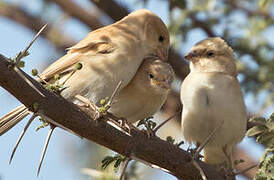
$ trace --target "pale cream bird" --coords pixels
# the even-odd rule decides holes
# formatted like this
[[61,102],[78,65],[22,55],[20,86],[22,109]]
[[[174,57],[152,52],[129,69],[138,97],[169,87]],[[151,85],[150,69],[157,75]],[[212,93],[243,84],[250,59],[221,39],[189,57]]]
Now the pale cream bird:
[[226,42],[218,37],[213,38],[208,38],[197,43],[185,57],[190,61],[190,72],[183,82],[181,89],[181,101],[183,105],[182,120],[182,130],[186,141],[193,143],[200,144],[204,142],[207,137],[217,128],[216,132],[211,138],[204,148],[204,161],[210,164],[221,164],[225,162],[229,163],[231,165],[232,152],[234,147],[242,140],[245,134],[247,122],[246,119],[246,110],[240,85],[237,79],[237,71],[232,48],[228,46]]
[[[119,82],[122,81],[121,89],[123,89],[132,79],[143,60],[148,57],[157,57],[163,61],[167,60],[169,44],[169,36],[167,28],[160,18],[155,14],[145,9],[135,11],[114,24],[107,26],[91,32],[82,40],[68,50],[67,54],[49,66],[40,76],[45,81],[50,81],[57,73],[61,77],[60,82],[64,82],[73,70],[75,64],[82,63],[82,69],[74,73],[64,84],[66,88],[61,93],[62,96],[70,101],[74,100],[75,95],[80,95],[90,100],[95,103],[106,97],[110,97]],[[0,119],[0,135],[4,133],[16,124],[30,112],[22,105]]]
[[109,111],[118,117],[126,118],[127,121],[134,123],[139,120],[149,117],[155,114],[161,107],[164,103],[166,99],[172,83],[174,79],[174,73],[172,67],[167,63],[162,62],[161,60],[157,60],[151,58],[145,59],[139,68],[136,74],[130,83],[120,91],[118,93],[115,97],[112,105]]

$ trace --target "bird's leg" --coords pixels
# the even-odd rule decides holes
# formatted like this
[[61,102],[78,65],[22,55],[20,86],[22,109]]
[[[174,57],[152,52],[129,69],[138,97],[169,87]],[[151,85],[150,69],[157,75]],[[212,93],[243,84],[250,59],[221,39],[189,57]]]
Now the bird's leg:
[[32,122],[37,116],[36,114],[33,114],[30,118],[23,130],[20,135],[13,149],[9,162],[10,165],[11,163],[11,162],[13,158],[17,148],[23,137],[28,128]]
[[53,132],[56,126],[52,124],[50,124],[50,129],[45,143],[42,153],[39,163],[37,174],[38,177],[40,172],[40,171],[42,163],[43,163],[44,158],[49,142]]
[[228,153],[228,146],[226,145],[222,148],[224,155],[225,153],[225,156],[227,160],[227,164],[229,169],[232,170],[233,169],[232,160],[231,153]]
[[136,127],[131,124],[131,123],[126,120],[128,119],[123,118],[119,118],[108,112],[107,113],[108,121],[112,122],[113,123],[122,129],[130,134],[131,134],[131,130],[134,128],[137,129]]
[[[105,108],[105,112],[106,112],[110,109],[114,102],[114,99],[118,92],[118,91],[120,88],[122,84],[122,81],[118,81],[120,82],[118,83],[110,98],[107,102],[108,103],[102,102],[100,102],[103,107]],[[120,127],[124,130],[128,131],[130,134],[131,123],[128,122],[127,119],[126,119],[122,117],[118,118],[118,119],[113,116],[112,114],[108,113],[107,114],[111,116],[113,120],[115,120],[120,124],[119,128]]]
[[228,147],[229,149],[228,145],[225,145],[222,149],[223,152],[227,160],[225,163],[225,167],[223,168],[221,168],[221,170],[224,174],[226,178],[226,179],[231,180],[236,180],[235,173],[234,175],[233,168],[232,160],[231,151],[229,154],[228,150],[229,152]]

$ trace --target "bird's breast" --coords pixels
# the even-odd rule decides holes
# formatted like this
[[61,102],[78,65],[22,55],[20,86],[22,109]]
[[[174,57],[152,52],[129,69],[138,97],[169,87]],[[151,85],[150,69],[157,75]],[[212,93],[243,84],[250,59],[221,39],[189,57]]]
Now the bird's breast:
[[191,74],[185,79],[187,80],[182,84],[181,99],[183,104],[182,125],[184,135],[188,141],[201,142],[223,121],[225,121],[221,129],[217,131],[216,135],[214,137],[215,139],[211,141],[212,145],[216,144],[231,143],[234,141],[240,141],[244,134],[246,125],[246,112],[241,91],[237,81],[234,77],[221,74],[209,74],[199,73]]

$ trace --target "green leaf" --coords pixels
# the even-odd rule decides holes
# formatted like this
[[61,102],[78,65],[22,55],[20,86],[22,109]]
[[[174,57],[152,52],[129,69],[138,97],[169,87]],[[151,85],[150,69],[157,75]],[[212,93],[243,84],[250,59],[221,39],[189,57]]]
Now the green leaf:
[[100,162],[102,163],[101,167],[102,169],[106,169],[111,163],[115,161],[115,158],[111,156],[107,156]]
[[274,132],[270,132],[268,133],[264,133],[258,136],[256,140],[258,142],[266,146],[266,147],[273,148],[274,146]]
[[266,124],[266,119],[263,117],[253,117],[249,119],[249,122],[260,123],[264,124],[265,122]]
[[268,122],[274,122],[274,114],[273,112],[268,120]]
[[246,135],[250,137],[250,136],[254,136],[259,134],[265,131],[266,130],[268,129],[264,126],[262,125],[258,125],[260,126],[255,126],[251,128],[247,131]]
[[102,169],[106,169],[111,163],[114,163],[114,171],[117,172],[121,163],[121,162],[125,161],[125,159],[122,155],[118,154],[114,156],[107,156],[100,162],[102,163],[101,167]]

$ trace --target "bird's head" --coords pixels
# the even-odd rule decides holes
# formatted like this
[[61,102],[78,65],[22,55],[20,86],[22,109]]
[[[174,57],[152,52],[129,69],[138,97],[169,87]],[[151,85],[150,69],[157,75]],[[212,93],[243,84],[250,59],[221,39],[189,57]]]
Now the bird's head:
[[140,82],[139,84],[143,89],[145,91],[151,91],[151,94],[165,94],[171,89],[171,85],[174,79],[174,73],[172,67],[167,63],[165,63],[158,59],[156,60],[152,58],[150,58],[144,60],[136,74],[136,78],[138,78]]
[[126,21],[130,20],[134,25],[138,27],[138,31],[140,32],[138,36],[142,42],[143,47],[146,52],[146,57],[144,58],[151,57],[156,57],[161,60],[163,61],[167,61],[168,56],[169,44],[170,43],[169,34],[166,26],[162,20],[157,15],[150,11],[148,10],[142,9],[133,12],[128,15],[125,19]]
[[231,47],[222,39],[219,37],[212,37],[214,38],[209,38],[201,41],[195,44],[195,46],[191,48],[190,52],[185,55],[184,57],[188,60],[190,61],[190,67],[191,71],[198,72],[221,72],[229,74],[234,76],[237,75],[236,65],[235,63],[233,51]]

